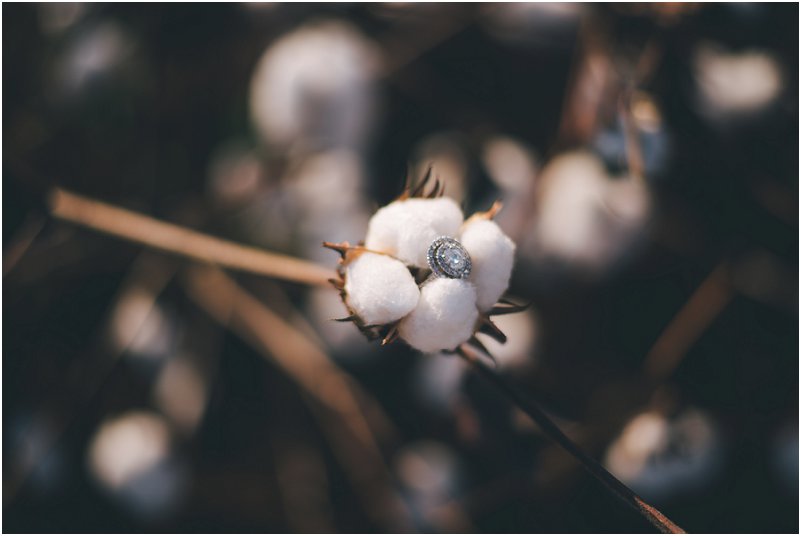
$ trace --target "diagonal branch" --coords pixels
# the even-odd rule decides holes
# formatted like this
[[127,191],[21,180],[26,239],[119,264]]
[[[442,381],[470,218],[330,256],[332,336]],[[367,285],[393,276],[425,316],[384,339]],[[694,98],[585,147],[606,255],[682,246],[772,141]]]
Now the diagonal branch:
[[460,354],[478,373],[494,385],[537,424],[543,432],[579,461],[583,468],[599,481],[620,500],[643,516],[647,521],[662,533],[682,534],[686,532],[658,510],[644,501],[629,488],[610,473],[600,464],[584,452],[560,430],[556,424],[532,401],[526,400],[513,389],[496,373],[489,368],[476,356],[466,351]]
[[72,193],[62,189],[54,189],[48,199],[51,214],[56,218],[137,243],[218,266],[294,282],[318,286],[329,286],[328,279],[336,275],[333,271],[315,264],[292,257],[234,243],[144,215]]

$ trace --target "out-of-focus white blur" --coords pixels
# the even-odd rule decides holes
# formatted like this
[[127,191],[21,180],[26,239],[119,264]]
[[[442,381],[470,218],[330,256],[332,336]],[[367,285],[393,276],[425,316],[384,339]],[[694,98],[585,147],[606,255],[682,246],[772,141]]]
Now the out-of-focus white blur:
[[784,86],[783,74],[777,59],[766,52],[755,50],[732,52],[725,50],[719,45],[711,43],[702,43],[694,52],[693,63],[698,92],[699,108],[700,113],[712,119],[720,119],[753,113],[764,108],[778,97]]
[[711,478],[718,472],[722,464],[721,442],[716,428],[710,416],[698,410],[688,409],[670,420],[657,412],[641,413],[631,420],[620,435],[610,446],[606,453],[605,464],[610,471],[637,492],[653,499],[664,499],[701,488],[710,483]]
[[569,152],[554,158],[540,174],[539,184],[538,212],[521,247],[521,254],[536,262],[556,261],[589,273],[602,273],[623,255],[635,241],[643,236],[650,214],[651,204],[650,195],[645,185],[628,177],[613,177],[608,174],[599,158],[587,152]]
[[294,213],[296,231],[302,241],[303,253],[305,257],[318,262],[331,262],[331,252],[320,247],[323,241],[357,243],[365,237],[369,215],[362,189],[364,172],[360,158],[350,150],[337,150],[316,154],[304,159],[288,175],[286,182],[288,195],[295,208]]
[[580,3],[501,3],[488,5],[486,15],[482,20],[487,31],[498,40],[513,44],[523,43],[539,47],[552,46],[569,46],[576,33],[584,8]]
[[436,505],[456,491],[459,481],[459,464],[456,456],[449,447],[434,441],[420,441],[406,445],[399,453],[395,460],[394,466],[399,480],[410,493],[415,501]]
[[195,430],[205,410],[207,397],[207,381],[197,367],[196,360],[191,355],[179,354],[168,360],[160,373],[156,383],[153,397],[156,404],[170,419],[177,429],[183,433],[188,434]]
[[142,411],[133,411],[104,422],[97,430],[91,441],[88,452],[88,469],[98,485],[103,489],[123,507],[145,518],[158,518],[174,507],[181,494],[185,476],[175,463],[171,434],[168,424],[158,414]]
[[171,353],[176,342],[177,328],[175,321],[157,302],[156,297],[153,292],[143,286],[133,286],[125,291],[118,301],[116,306],[111,315],[111,340],[116,350],[128,352],[132,357],[153,360],[163,359]]
[[258,62],[252,78],[250,92],[250,108],[252,121],[267,147],[277,151],[302,152],[331,147],[360,147],[369,133],[375,106],[374,79],[380,67],[380,56],[377,46],[369,40],[356,28],[342,21],[328,20],[306,24],[272,43]]
[[465,363],[455,355],[441,354],[434,354],[419,360],[414,375],[414,379],[412,383],[416,396],[424,405],[440,414],[449,414],[452,410],[455,403],[461,391],[462,382],[466,369]]
[[48,2],[37,5],[39,20],[43,33],[50,35],[57,35],[65,31],[79,21],[90,9],[88,4],[73,2]]
[[135,44],[132,38],[118,25],[112,22],[104,22],[83,30],[71,37],[68,45],[64,47],[55,67],[55,89],[67,96],[75,94],[87,85],[93,78],[105,75],[133,53]]

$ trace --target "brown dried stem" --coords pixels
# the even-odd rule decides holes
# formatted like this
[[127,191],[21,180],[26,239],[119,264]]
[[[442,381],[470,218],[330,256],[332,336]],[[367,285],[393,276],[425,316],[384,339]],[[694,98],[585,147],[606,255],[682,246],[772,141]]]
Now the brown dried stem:
[[[359,403],[359,399],[366,400],[372,405],[378,406],[376,402],[333,363],[326,353],[290,323],[267,307],[220,270],[200,267],[192,267],[186,271],[184,280],[189,296],[214,319],[247,341],[264,357],[276,365],[298,384],[316,402],[310,406],[318,419],[324,432],[330,439],[337,455],[346,467],[370,514],[379,522],[390,520],[393,530],[409,531],[404,503],[394,490],[391,475],[385,463],[376,438]],[[389,425],[384,417],[379,417],[380,428],[386,429]]]
[[475,355],[466,350],[460,354],[477,372],[500,390],[513,403],[524,412],[539,426],[542,431],[577,460],[586,471],[601,483],[608,490],[625,504],[633,509],[641,515],[660,532],[679,534],[686,532],[658,510],[644,501],[597,462],[588,455],[562,432],[559,428],[533,401],[525,399],[513,389],[495,372],[486,365]]
[[336,275],[333,271],[315,264],[292,257],[238,244],[204,234],[125,209],[75,194],[62,189],[54,189],[49,196],[49,205],[51,213],[54,217],[133,242],[222,267],[244,271],[264,276],[300,283],[318,286],[328,286],[328,280]]

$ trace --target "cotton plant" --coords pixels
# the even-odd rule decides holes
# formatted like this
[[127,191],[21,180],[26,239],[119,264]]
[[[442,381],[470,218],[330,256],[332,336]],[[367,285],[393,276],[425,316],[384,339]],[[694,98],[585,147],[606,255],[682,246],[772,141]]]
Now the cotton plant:
[[459,206],[451,198],[445,197],[438,179],[431,188],[431,167],[423,180],[414,189],[409,185],[395,201],[377,211],[370,220],[365,240],[358,245],[324,243],[341,254],[337,279],[330,280],[338,290],[351,315],[339,320],[353,322],[369,339],[382,339],[382,345],[399,339],[421,352],[456,352],[464,354],[471,346],[492,357],[475,335],[480,331],[503,343],[507,338],[491,319],[493,315],[513,313],[524,309],[501,298],[508,287],[514,264],[515,244],[492,219],[501,207],[497,202],[488,211],[476,213],[466,220]]

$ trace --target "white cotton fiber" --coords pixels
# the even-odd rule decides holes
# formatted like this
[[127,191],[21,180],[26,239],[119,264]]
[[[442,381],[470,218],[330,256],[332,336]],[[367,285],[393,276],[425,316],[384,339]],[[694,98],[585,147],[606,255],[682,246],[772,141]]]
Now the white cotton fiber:
[[484,312],[492,308],[508,287],[514,263],[515,244],[500,228],[495,222],[483,219],[475,219],[467,224],[461,235],[461,243],[471,256],[472,268],[469,280],[476,286],[478,310]]
[[369,223],[365,244],[368,249],[388,253],[410,265],[421,267],[427,267],[426,254],[429,246],[437,238],[441,236],[455,237],[463,219],[462,211],[452,199],[443,197],[435,199],[420,199],[416,198],[396,201],[378,210]]
[[420,291],[420,298],[416,308],[399,323],[399,334],[409,345],[423,352],[433,352],[441,350],[452,350],[470,338],[474,331],[478,315],[476,307],[476,291],[472,284],[464,280],[458,279],[436,278],[425,284]]
[[347,294],[346,303],[367,325],[391,323],[398,320],[414,309],[418,302],[420,293],[414,280],[406,266],[397,260],[388,256],[374,253],[363,253],[347,265],[345,272],[345,290]]

